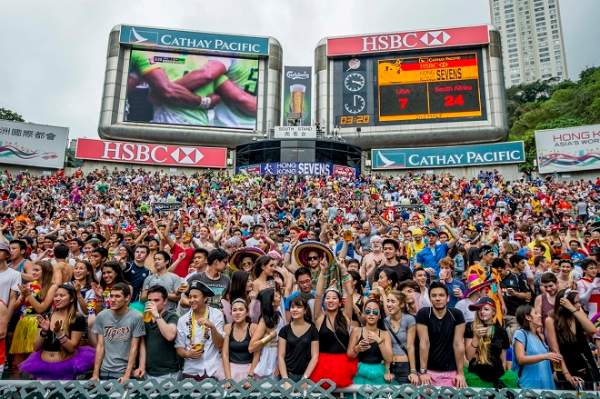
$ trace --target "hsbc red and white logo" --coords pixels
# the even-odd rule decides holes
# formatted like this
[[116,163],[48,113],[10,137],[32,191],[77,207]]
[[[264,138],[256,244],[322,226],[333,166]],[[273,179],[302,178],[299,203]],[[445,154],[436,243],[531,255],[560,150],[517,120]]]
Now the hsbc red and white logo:
[[76,158],[81,159],[154,165],[214,168],[226,168],[227,148],[167,145],[144,143],[135,143],[88,139],[77,139]]
[[385,52],[404,51],[408,50],[471,45],[480,45],[489,43],[489,33],[487,24],[480,26],[406,32],[391,33],[337,38],[332,38],[327,40],[327,56],[354,55],[370,53]]
[[438,46],[443,45],[447,43],[451,37],[449,33],[445,31],[435,31],[431,32],[427,32],[421,36],[420,41],[426,45],[431,46]]

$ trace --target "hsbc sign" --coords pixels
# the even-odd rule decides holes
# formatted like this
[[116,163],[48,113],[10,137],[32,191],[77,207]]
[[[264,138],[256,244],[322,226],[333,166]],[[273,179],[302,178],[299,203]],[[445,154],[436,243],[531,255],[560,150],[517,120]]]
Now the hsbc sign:
[[404,51],[408,50],[453,47],[469,45],[481,45],[489,43],[488,25],[469,27],[441,29],[420,31],[404,32],[336,38],[327,39],[327,56],[334,56],[366,54],[370,53]]
[[91,139],[77,139],[76,158],[80,159],[153,165],[211,168],[226,168],[227,148],[167,145],[144,143],[121,142]]

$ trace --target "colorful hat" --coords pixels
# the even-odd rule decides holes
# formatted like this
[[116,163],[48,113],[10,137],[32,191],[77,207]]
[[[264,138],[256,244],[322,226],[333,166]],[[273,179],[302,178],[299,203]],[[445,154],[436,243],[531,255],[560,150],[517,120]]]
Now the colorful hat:
[[326,255],[328,264],[332,264],[334,260],[334,255],[331,249],[325,245],[317,241],[306,241],[299,244],[294,248],[293,255],[296,263],[303,266],[308,267],[308,254],[313,251],[314,251],[321,255],[321,256]]
[[243,258],[248,256],[252,258],[254,263],[258,257],[265,255],[264,251],[257,247],[245,247],[236,251],[230,258],[229,265],[231,269],[235,271],[240,270],[240,264]]
[[471,274],[468,278],[468,288],[464,294],[463,298],[468,298],[471,294],[480,290],[487,287],[491,286],[492,282],[491,280],[483,280],[475,274]]
[[267,255],[276,260],[279,261],[283,260],[283,258],[281,254],[276,250],[272,250],[268,252]]
[[415,228],[412,230],[412,234],[413,236],[418,235],[423,236],[423,234],[424,234],[422,229],[420,228]]

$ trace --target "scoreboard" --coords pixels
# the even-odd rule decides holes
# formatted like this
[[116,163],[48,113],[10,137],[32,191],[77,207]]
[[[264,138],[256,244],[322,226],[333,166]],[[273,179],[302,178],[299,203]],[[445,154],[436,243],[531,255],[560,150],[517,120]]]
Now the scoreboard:
[[484,84],[480,61],[481,53],[476,51],[458,52],[426,53],[413,56],[352,58],[334,61],[334,71],[341,73],[334,75],[334,90],[342,93],[334,98],[334,110],[337,114],[337,123],[340,127],[349,126],[368,126],[478,120],[484,119],[486,115],[484,97],[481,88]]
[[426,146],[492,142],[504,139],[508,131],[500,35],[493,27],[486,25],[431,29],[323,38],[315,50],[315,70],[318,96],[317,100],[316,117],[320,124],[349,143],[368,149],[389,146]]
[[479,86],[479,75],[477,57],[476,53],[442,55],[440,56],[425,56],[379,60],[377,69],[378,79],[378,89],[379,120],[387,122],[392,121],[412,121],[421,119],[434,120],[444,120],[449,118],[476,117],[482,117],[482,107]]

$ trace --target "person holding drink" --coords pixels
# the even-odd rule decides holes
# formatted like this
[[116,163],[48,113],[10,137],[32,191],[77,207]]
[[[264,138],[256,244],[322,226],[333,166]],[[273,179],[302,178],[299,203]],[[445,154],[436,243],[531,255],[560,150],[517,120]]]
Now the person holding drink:
[[176,379],[180,368],[180,362],[174,345],[177,332],[178,315],[172,310],[168,309],[168,292],[162,285],[155,285],[147,289],[147,299],[144,315],[144,325],[146,334],[140,346],[138,368],[134,372],[135,378],[142,378],[146,375],[150,378],[159,381],[168,378]]
[[444,257],[439,261],[440,271],[439,280],[447,286],[449,293],[449,297],[448,308],[454,308],[459,300],[463,298],[463,292],[467,290],[463,282],[455,278],[454,271],[454,261],[449,257]]
[[214,292],[200,280],[191,280],[187,294],[191,310],[179,318],[177,325],[177,336],[175,346],[178,355],[184,359],[182,378],[189,378],[199,381],[209,378],[223,378],[221,352],[224,340],[224,319],[221,311],[207,305],[208,298],[214,296]]

